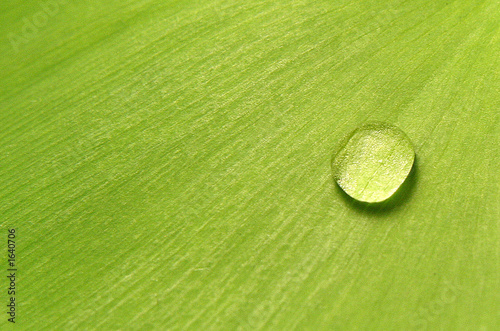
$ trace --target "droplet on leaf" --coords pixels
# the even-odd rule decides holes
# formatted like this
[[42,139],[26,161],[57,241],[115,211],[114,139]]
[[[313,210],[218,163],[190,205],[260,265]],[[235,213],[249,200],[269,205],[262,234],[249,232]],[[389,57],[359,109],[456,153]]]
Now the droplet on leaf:
[[365,202],[381,202],[392,196],[406,179],[412,168],[415,157],[414,149],[409,139],[403,131],[392,125],[384,123],[373,123],[362,126],[351,133],[346,141],[335,156],[332,163],[333,174],[337,183],[348,195],[357,200]]

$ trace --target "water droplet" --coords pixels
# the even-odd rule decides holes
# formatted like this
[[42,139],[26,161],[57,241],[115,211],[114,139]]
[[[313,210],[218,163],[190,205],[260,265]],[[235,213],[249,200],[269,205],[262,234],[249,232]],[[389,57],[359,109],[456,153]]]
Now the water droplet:
[[414,162],[415,154],[411,142],[404,132],[392,125],[384,123],[370,123],[362,126],[351,133],[334,158],[332,164],[333,174],[337,183],[348,195],[357,200],[365,202],[381,202],[392,196],[405,180],[410,172]]

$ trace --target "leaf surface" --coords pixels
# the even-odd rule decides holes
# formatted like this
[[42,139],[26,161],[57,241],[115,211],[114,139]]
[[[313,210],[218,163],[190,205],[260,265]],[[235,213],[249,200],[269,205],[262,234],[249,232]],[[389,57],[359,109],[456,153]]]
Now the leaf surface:
[[[0,223],[4,234],[12,226],[18,231],[18,328],[27,330],[70,329],[323,329],[355,330],[456,329],[494,330],[499,328],[499,103],[500,6],[498,1],[343,1],[310,0],[292,1],[102,1],[60,2],[49,15],[39,2],[6,0],[0,11]],[[402,129],[413,140],[417,166],[391,202],[376,207],[353,202],[334,184],[330,157],[346,134],[371,121],[386,121]],[[5,315],[0,325],[7,327]]]

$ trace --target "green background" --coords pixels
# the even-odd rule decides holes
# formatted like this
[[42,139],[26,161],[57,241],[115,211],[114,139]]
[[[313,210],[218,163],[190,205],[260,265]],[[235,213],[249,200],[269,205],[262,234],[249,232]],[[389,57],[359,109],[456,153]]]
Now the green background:
[[[0,222],[5,244],[9,227],[17,228],[18,292],[18,330],[265,329],[401,330],[405,329],[492,330],[500,329],[499,207],[500,1],[320,1],[129,1],[61,1],[46,15],[39,1],[5,0],[0,6]],[[386,204],[370,206],[353,202],[332,182],[330,157],[341,140],[356,127],[375,119],[395,124],[408,134],[415,146],[417,164],[403,188]],[[1,301],[7,304],[7,279],[3,277]],[[2,313],[0,328],[8,328],[7,315]]]

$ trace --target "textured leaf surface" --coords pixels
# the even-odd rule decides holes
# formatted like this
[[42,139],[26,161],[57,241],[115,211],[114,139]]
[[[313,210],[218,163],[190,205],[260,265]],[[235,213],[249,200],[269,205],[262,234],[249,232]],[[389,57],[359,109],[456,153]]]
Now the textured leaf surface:
[[[442,329],[499,330],[499,103],[500,5],[498,1],[317,1],[63,1],[45,21],[39,2],[5,0],[0,11],[0,222],[4,238],[8,227],[18,228],[18,328],[23,330],[234,329],[364,329],[375,330]],[[413,140],[417,167],[391,202],[374,208],[351,201],[332,181],[330,157],[344,136],[367,121],[385,121],[400,127]],[[39,25],[30,31],[27,24],[35,22]],[[8,327],[5,314],[0,328]]]

